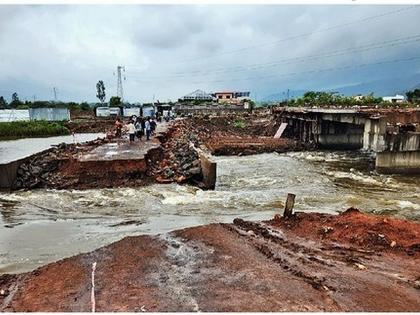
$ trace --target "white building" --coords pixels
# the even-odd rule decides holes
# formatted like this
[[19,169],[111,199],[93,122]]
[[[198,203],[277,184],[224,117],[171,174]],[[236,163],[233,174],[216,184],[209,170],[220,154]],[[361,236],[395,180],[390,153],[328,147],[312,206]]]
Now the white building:
[[185,101],[192,101],[196,100],[203,101],[211,101],[212,99],[212,95],[209,94],[204,91],[200,90],[196,90],[182,97],[181,99]]
[[397,95],[393,96],[387,96],[382,98],[384,102],[397,103],[403,103],[405,101],[405,97],[402,95],[395,94]]

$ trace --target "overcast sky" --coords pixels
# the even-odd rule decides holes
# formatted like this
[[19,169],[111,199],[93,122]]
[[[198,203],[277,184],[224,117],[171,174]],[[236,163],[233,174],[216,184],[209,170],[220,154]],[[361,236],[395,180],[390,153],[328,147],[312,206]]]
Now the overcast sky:
[[115,75],[117,65],[125,65],[124,97],[127,101],[140,102],[155,100],[174,100],[196,89],[202,89],[209,92],[219,90],[248,90],[257,98],[291,89],[327,89],[401,75],[412,75],[420,72],[420,59],[379,64],[374,63],[420,57],[420,7],[405,6],[317,6],[213,5],[163,5],[159,6],[143,5],[65,5],[11,6],[1,5],[0,10],[0,94],[9,99],[14,90],[24,99],[53,99],[52,87],[57,87],[59,99],[65,101],[95,101],[95,85],[98,80],[104,81],[108,98],[116,93],[117,79]]

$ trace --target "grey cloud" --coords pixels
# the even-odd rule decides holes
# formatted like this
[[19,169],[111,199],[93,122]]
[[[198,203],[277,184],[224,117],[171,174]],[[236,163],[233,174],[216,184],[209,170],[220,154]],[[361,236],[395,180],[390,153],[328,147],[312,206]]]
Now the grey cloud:
[[[287,88],[326,88],[353,83],[392,77],[395,71],[409,75],[419,72],[419,63],[414,62],[343,71],[307,74],[308,70],[339,67],[347,65],[413,56],[419,47],[419,42],[379,49],[350,53],[339,56],[283,63],[270,67],[246,67],[292,58],[310,56],[389,40],[420,33],[420,9],[415,9],[366,22],[356,23],[329,31],[323,31],[330,27],[404,7],[400,6],[324,6],[205,5],[156,6],[144,5],[113,5],[87,6],[59,5],[43,6],[0,6],[0,95],[16,91],[30,98],[34,93],[40,98],[50,99],[52,86],[58,86],[62,100],[84,100],[95,101],[94,84],[100,79],[104,80],[109,97],[116,92],[116,78],[113,73],[118,64],[126,65],[127,79],[124,83],[126,98],[131,101],[149,101],[154,93],[159,100],[174,99],[198,88],[210,91],[217,89],[248,89],[261,95]],[[283,41],[278,40],[309,32],[313,34]],[[236,67],[244,67],[243,71],[228,71]],[[285,76],[289,73],[303,74]],[[223,72],[214,69],[228,69]]]

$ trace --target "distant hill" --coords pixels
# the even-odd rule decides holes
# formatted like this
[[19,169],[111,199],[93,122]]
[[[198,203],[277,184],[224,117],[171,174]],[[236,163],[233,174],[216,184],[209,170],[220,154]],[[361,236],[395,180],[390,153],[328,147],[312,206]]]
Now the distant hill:
[[[275,93],[266,96],[261,99],[261,101],[266,102],[268,102],[281,101],[286,99],[286,94],[280,93]],[[299,97],[303,96],[303,94],[308,90],[290,90],[289,93],[289,97],[290,99]]]
[[409,90],[420,89],[420,83],[416,85],[409,89]]
[[334,89],[342,94],[350,96],[360,94],[367,94],[373,92],[377,96],[382,96],[400,94],[405,94],[406,91],[411,90],[415,86],[420,86],[420,74],[406,77],[396,77],[389,79],[377,80],[355,85],[345,86]]
[[[420,73],[412,76],[403,76],[386,79],[370,81],[359,84],[342,86],[333,89],[329,88],[321,89],[313,89],[319,91],[331,91],[338,92],[347,96],[351,96],[360,94],[364,95],[373,92],[375,96],[388,96],[398,94],[405,94],[406,91],[415,89],[416,88],[420,88]],[[270,102],[273,101],[280,101],[285,99],[285,95],[282,93],[275,93],[262,98],[262,101]],[[290,90],[289,94],[291,99],[302,96],[307,90]]]

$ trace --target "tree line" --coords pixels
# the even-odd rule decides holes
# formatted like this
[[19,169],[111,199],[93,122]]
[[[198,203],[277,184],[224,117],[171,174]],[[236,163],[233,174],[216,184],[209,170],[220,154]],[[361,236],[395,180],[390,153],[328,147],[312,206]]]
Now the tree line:
[[86,102],[76,103],[78,102],[70,102],[38,101],[21,101],[17,93],[13,93],[11,102],[9,104],[3,96],[0,96],[0,109],[17,109],[40,108],[67,108],[77,110],[77,109],[86,111],[91,109],[90,105]]
[[[68,108],[74,110],[81,110],[86,111],[91,109],[90,105],[86,102],[76,103],[78,102],[46,101],[21,101],[16,91],[12,95],[10,104],[4,97],[5,96],[0,96],[0,109],[17,109],[40,108]],[[96,85],[96,96],[100,102],[95,105],[99,106],[104,104],[106,96],[105,91],[105,86],[103,81],[100,79]],[[110,106],[117,106],[121,105],[121,99],[118,97],[111,97],[110,102]]]
[[[326,92],[308,91],[301,97],[293,99],[286,103],[290,106],[341,106],[345,107],[347,106],[368,105],[391,106],[395,104],[386,102],[383,101],[382,97],[375,97],[373,93],[363,96],[355,97],[349,96],[345,96],[336,92]],[[420,104],[420,89],[416,89],[411,91],[406,92],[407,103],[404,105],[416,104]]]

